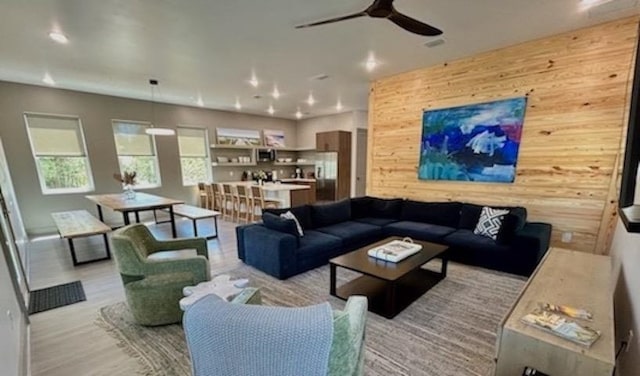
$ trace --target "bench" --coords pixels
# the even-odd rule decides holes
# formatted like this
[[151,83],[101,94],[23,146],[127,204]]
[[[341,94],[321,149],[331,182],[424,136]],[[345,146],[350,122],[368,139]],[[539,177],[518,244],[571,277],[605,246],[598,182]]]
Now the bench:
[[[51,213],[53,219],[61,238],[68,240],[71,255],[74,266],[111,259],[110,250],[107,235],[111,228],[93,216],[87,210],[68,211]],[[73,239],[83,237],[93,236],[94,235],[103,235],[106,249],[106,257],[102,258],[79,262],[76,255],[74,246]]]
[[[183,217],[187,218],[192,220],[193,224],[194,236],[196,237],[198,236],[197,229],[197,225],[196,221],[201,219],[214,218],[214,224],[215,234],[206,237],[206,239],[213,239],[218,237],[218,230],[217,217],[221,215],[221,213],[217,211],[202,208],[184,204],[177,205],[173,205],[173,210],[174,214]],[[156,223],[165,223],[163,222],[158,222],[155,210],[154,211],[154,217]],[[169,210],[163,209],[164,212]]]

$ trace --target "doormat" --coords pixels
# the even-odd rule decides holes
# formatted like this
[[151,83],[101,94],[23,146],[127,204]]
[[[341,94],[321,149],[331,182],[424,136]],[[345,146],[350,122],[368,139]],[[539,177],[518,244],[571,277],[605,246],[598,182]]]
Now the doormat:
[[37,290],[31,291],[29,302],[29,314],[37,313],[87,300],[85,294],[81,281],[75,281],[68,283],[49,287]]

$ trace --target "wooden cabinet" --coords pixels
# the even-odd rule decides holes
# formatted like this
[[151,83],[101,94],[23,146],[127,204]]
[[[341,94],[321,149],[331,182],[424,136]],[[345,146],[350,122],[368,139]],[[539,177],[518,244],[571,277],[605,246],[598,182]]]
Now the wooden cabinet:
[[[498,329],[497,340],[497,355],[496,376],[506,376],[521,375],[525,366],[531,367],[551,376],[575,375],[586,376],[610,376],[615,364],[614,341],[613,303],[610,289],[611,275],[611,266],[609,257],[562,249],[552,248],[531,278]],[[537,328],[521,323],[521,318],[537,307],[541,302],[587,309],[594,315],[591,322],[577,321],[601,332],[601,336],[589,349]]]
[[[352,142],[352,137],[351,132],[343,131],[333,131],[329,132],[321,132],[316,134],[316,149],[319,160],[323,152],[337,152],[337,182],[335,185],[335,193],[331,194],[334,200],[339,200],[350,197],[351,193],[351,158],[352,152],[351,148]],[[321,190],[324,184],[319,180],[318,186]],[[319,197],[324,197],[327,195],[322,195]]]

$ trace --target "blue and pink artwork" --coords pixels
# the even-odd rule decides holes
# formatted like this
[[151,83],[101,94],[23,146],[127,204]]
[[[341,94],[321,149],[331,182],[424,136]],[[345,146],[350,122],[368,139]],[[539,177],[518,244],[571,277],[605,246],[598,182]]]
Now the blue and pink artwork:
[[515,180],[516,166],[521,138],[527,98],[518,98],[436,110],[425,111],[423,117],[423,126],[420,161],[418,177],[423,180],[443,180],[510,183]]

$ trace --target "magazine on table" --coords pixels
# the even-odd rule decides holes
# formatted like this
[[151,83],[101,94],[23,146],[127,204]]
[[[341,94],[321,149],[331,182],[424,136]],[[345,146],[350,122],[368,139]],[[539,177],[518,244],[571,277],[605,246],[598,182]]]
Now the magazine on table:
[[411,238],[405,238],[402,240],[395,240],[373,248],[368,250],[368,256],[396,263],[418,252],[423,248],[420,244],[415,244]]
[[600,332],[584,325],[579,324],[567,318],[552,312],[538,308],[537,307],[534,311],[522,317],[521,321],[526,324],[530,325],[549,332],[553,334],[589,348],[600,336]]

